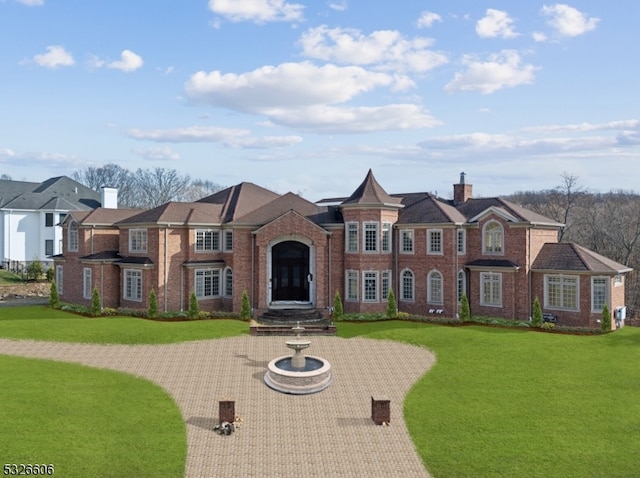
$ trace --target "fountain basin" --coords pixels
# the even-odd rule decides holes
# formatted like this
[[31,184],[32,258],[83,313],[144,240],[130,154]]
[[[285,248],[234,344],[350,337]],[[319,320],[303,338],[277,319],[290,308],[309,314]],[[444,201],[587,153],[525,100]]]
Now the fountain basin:
[[318,357],[310,356],[306,356],[305,364],[304,368],[296,367],[292,362],[292,356],[283,356],[272,360],[268,365],[264,378],[265,383],[271,388],[282,393],[295,394],[310,394],[320,392],[329,386],[333,380],[330,363],[326,360]]

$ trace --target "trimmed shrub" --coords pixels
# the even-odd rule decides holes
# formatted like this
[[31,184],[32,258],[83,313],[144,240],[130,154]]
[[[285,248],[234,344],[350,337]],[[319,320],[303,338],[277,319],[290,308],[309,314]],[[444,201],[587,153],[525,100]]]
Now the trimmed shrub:
[[332,317],[334,321],[339,321],[343,320],[344,316],[344,310],[343,305],[339,291],[336,291],[334,298],[333,311]]
[[197,297],[195,291],[192,291],[190,295],[188,314],[189,319],[195,319],[199,317],[199,307]]
[[58,308],[60,304],[59,294],[55,280],[54,279],[51,283],[50,288],[49,305],[53,308]]
[[611,331],[611,315],[608,306],[605,302],[602,312],[601,329],[603,332],[607,332]]
[[40,279],[44,273],[44,269],[41,262],[38,260],[34,260],[28,265],[26,269],[28,278],[29,276],[36,280]]
[[536,295],[533,303],[532,320],[532,324],[531,322],[532,327],[541,327],[543,323],[543,315],[539,299]]
[[241,319],[249,321],[251,317],[251,307],[249,298],[248,294],[246,290],[244,290],[242,294],[241,301],[241,309],[240,313]]
[[51,282],[54,280],[55,270],[54,272],[54,267],[49,267],[46,271],[46,272],[45,276],[47,281]]
[[150,318],[157,318],[158,314],[158,303],[156,294],[154,289],[152,287],[149,294],[147,316]]
[[392,289],[389,290],[387,297],[387,302],[386,317],[390,319],[397,318],[398,316],[397,301],[396,303],[395,295]]
[[91,314],[94,318],[100,316],[102,312],[102,308],[100,295],[96,286],[92,291],[91,306]]
[[462,322],[467,322],[471,320],[471,316],[469,302],[467,297],[464,293],[461,298],[460,311],[459,316],[459,320]]

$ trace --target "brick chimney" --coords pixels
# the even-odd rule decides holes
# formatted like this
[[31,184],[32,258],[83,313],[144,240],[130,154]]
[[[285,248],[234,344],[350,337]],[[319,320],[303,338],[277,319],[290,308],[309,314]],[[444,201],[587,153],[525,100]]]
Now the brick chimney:
[[466,184],[465,179],[466,174],[462,171],[460,174],[460,180],[459,184],[453,184],[454,192],[453,197],[455,203],[463,203],[472,197],[472,184]]

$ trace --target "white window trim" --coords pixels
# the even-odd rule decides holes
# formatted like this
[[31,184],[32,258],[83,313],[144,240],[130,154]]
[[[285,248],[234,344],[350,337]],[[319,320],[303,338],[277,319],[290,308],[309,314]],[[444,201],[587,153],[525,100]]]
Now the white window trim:
[[[580,276],[576,275],[548,274],[544,275],[544,307],[548,309],[555,310],[566,310],[574,312],[580,312]],[[566,279],[570,279],[575,280],[576,284],[576,308],[568,308],[549,304],[548,281],[550,277],[556,278],[560,278],[562,280]],[[561,280],[561,294],[564,294],[564,285]],[[562,296],[560,302],[563,302]]]
[[[146,253],[148,250],[148,232],[146,228],[137,228],[133,229],[129,229],[128,239],[129,239],[128,249],[130,253]],[[144,248],[136,249],[132,247],[134,233],[140,233],[140,234],[144,233],[145,238],[144,243]]]
[[[444,276],[439,270],[433,270],[428,273],[427,278],[427,304],[442,305],[444,300]],[[434,275],[439,275],[440,281],[440,296],[439,300],[432,300],[432,285],[431,281]]]
[[[354,253],[354,254],[359,252],[359,223],[356,221],[350,221],[345,223],[345,252],[348,253]],[[355,238],[355,250],[350,250],[350,232],[354,232],[356,237]],[[356,226],[350,231],[350,226],[354,225]]]
[[[345,270],[345,300],[351,302],[357,302],[359,299],[359,276],[358,271],[354,270]],[[355,292],[356,297],[352,298],[349,293],[350,291],[350,276],[355,277],[355,285],[353,289]]]
[[83,268],[83,299],[91,299],[92,293],[92,268]]
[[[444,255],[444,235],[442,229],[428,229],[426,234],[427,240],[427,254],[432,255]],[[440,237],[440,251],[432,251],[432,234],[436,234],[434,233],[439,233]]]
[[[123,297],[124,300],[136,302],[142,302],[142,285],[143,275],[141,270],[137,269],[125,269],[124,272]],[[129,275],[134,275],[138,277],[139,287],[139,293],[140,297],[132,297],[127,295],[127,279]]]
[[[380,223],[375,221],[363,221],[362,249],[363,253],[368,254],[374,254],[379,252],[380,244],[379,245],[380,239]],[[367,225],[375,225],[374,238],[375,242],[373,250],[367,250],[367,246],[366,242],[367,236],[366,231],[367,233]]]
[[609,277],[605,276],[591,276],[591,312],[594,313],[602,312],[603,308],[596,309],[594,304],[595,294],[594,295],[595,287],[595,283],[594,285],[595,280],[604,280],[604,293],[605,291],[604,304],[610,305],[610,296],[609,292],[610,288],[610,281]]
[[[504,227],[499,221],[491,220],[484,224],[482,231],[482,248],[483,254],[492,255],[504,255],[505,251],[505,238]],[[486,234],[486,229],[490,226],[495,224],[500,227],[501,242],[501,251],[487,251]]]
[[[220,289],[224,286],[223,282],[224,278],[221,275],[221,269],[217,268],[203,268],[199,269],[194,269],[194,289],[196,293],[197,300],[206,300],[220,297],[223,291]],[[210,273],[212,284],[212,295],[205,295],[205,286],[204,288],[205,277],[209,275]],[[198,295],[198,277],[199,273],[202,273],[201,279],[202,281],[202,295]],[[218,282],[217,293],[213,287],[213,280],[216,274],[218,278]]]
[[[195,229],[195,234],[194,249],[195,253],[202,253],[221,252],[221,247],[225,247],[222,244],[223,236],[221,233],[220,229]],[[209,233],[212,234],[211,243],[211,247],[212,248],[208,249],[204,246],[206,242],[203,235],[203,246],[200,250],[198,247],[198,233],[205,234]],[[213,236],[217,234],[218,237],[217,241],[218,248],[215,247],[215,242]]]
[[68,252],[77,252],[79,248],[79,230],[78,223],[74,221],[71,221],[68,226],[67,247]]
[[456,279],[456,294],[458,294],[457,300],[459,304],[460,302],[463,294],[466,294],[466,275],[464,271],[465,270],[459,270]]
[[[399,279],[400,281],[400,296],[399,300],[406,302],[415,302],[415,275],[411,269],[406,268],[401,271]],[[409,299],[405,298],[405,289],[404,276],[405,272],[410,272],[412,280],[411,283],[411,298]]]
[[[391,274],[391,270],[382,270],[380,278],[380,300],[386,302],[388,299],[388,295],[392,288]],[[383,286],[385,279],[387,282],[387,290],[385,295],[384,293],[384,286]]]
[[[233,242],[234,236],[233,231],[232,229],[228,229],[223,231],[223,248],[224,252],[232,252],[233,250]],[[227,247],[227,237],[230,236],[231,238],[231,247]]]
[[[456,232],[456,250],[458,255],[465,255],[466,253],[466,230],[464,229],[457,229]],[[459,246],[461,245],[462,247]]]
[[[502,277],[502,273],[494,272],[480,272],[480,305],[488,307],[503,307],[503,298],[502,283],[503,285]],[[488,303],[484,302],[485,290],[485,276],[496,276],[499,278],[498,283],[498,288],[499,296],[498,303]]]
[[[393,251],[392,238],[393,236],[392,231],[393,227],[391,222],[382,222],[381,230],[380,235],[380,247],[381,253],[389,254]],[[383,238],[386,232],[387,234],[388,244],[386,249],[383,248]],[[385,226],[389,227],[385,231]]]
[[[399,236],[400,237],[399,244],[399,250],[400,254],[414,254],[415,248],[415,235],[413,229],[401,229]],[[412,247],[410,251],[404,250],[404,242],[405,234],[410,235],[411,237]]]
[[[379,271],[368,270],[366,271],[362,271],[362,301],[369,303],[376,303],[380,301],[380,292]],[[374,274],[375,286],[375,299],[366,299],[366,276],[369,274]]]
[[[223,278],[224,282],[223,287],[223,295],[226,297],[232,297],[233,295],[233,271],[231,267],[226,267],[223,272]],[[227,293],[228,280],[228,276],[226,275],[230,272],[231,274],[231,294]]]
[[63,278],[64,270],[62,265],[58,265],[57,264],[55,274],[56,272],[56,286],[59,294],[63,294]]

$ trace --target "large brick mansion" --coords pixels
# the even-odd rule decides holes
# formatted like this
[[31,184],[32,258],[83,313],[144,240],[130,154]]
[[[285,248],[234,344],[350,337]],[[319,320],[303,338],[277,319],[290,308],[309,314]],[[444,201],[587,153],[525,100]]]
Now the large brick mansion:
[[156,290],[160,311],[187,310],[191,291],[195,291],[201,310],[240,311],[242,291],[247,291],[256,318],[273,307],[304,306],[329,314],[336,291],[340,292],[346,312],[385,312],[388,290],[394,290],[400,311],[423,315],[457,316],[461,294],[467,294],[472,314],[526,320],[530,317],[534,298],[538,297],[545,312],[553,314],[562,325],[596,326],[605,304],[614,313],[624,314],[624,276],[630,269],[573,243],[557,243],[559,223],[499,198],[472,198],[472,187],[461,173],[459,184],[454,184],[452,201],[427,193],[387,194],[370,170],[361,185],[348,197],[313,203],[293,193],[281,195],[245,181],[192,203],[170,202],[151,210],[101,209],[73,212],[64,219],[64,253],[54,257],[57,283],[63,301],[89,305],[93,288],[100,292],[104,307],[146,309],[150,289]]

